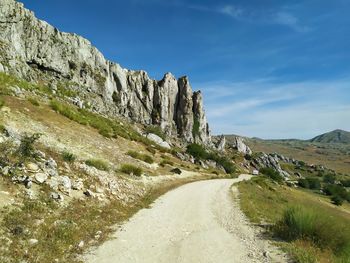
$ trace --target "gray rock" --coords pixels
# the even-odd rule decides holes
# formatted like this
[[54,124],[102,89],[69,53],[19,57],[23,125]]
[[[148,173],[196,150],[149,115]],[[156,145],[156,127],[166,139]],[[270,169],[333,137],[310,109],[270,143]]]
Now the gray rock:
[[224,152],[225,150],[226,143],[226,139],[224,135],[223,135],[221,136],[220,136],[218,141],[217,144],[217,150],[221,152]]
[[29,243],[30,246],[32,246],[36,245],[39,241],[36,239],[29,239],[28,243]]
[[48,178],[48,175],[44,173],[38,173],[34,175],[34,177],[37,183],[41,184],[45,182]]
[[177,79],[168,72],[161,81],[151,79],[145,71],[135,71],[124,69],[119,65],[109,61],[87,40],[75,34],[63,33],[47,23],[36,18],[33,13],[23,7],[21,3],[14,0],[0,0],[0,63],[7,66],[0,69],[17,76],[34,81],[41,80],[50,83],[54,95],[59,92],[56,88],[58,82],[73,83],[67,85],[67,88],[73,89],[79,93],[75,103],[78,107],[83,107],[83,102],[90,103],[93,110],[104,114],[124,117],[136,122],[147,125],[159,125],[169,136],[177,136],[188,142],[195,142],[209,144],[211,139],[209,129],[203,107],[203,100],[200,92],[193,92],[187,77]]
[[240,137],[235,137],[233,142],[232,147],[235,149],[239,152],[245,154],[251,155],[252,153],[251,149],[244,143],[244,139]]
[[164,141],[162,141],[164,140],[155,134],[151,133],[150,132],[147,136],[148,139],[154,142],[160,146],[167,149],[171,149],[171,147],[168,142]]
[[75,190],[82,190],[84,187],[83,181],[80,179],[76,180],[72,183],[72,189]]

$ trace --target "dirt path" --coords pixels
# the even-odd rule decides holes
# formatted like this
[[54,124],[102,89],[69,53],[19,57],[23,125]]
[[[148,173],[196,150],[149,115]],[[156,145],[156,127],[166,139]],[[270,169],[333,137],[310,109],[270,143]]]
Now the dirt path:
[[220,263],[233,262],[286,262],[282,256],[277,255],[277,250],[259,237],[257,230],[252,228],[239,208],[237,196],[238,191],[236,187],[231,188],[232,183],[250,179],[250,175],[241,175],[238,179],[202,181],[188,184],[169,192],[157,200],[150,209],[141,210],[115,233],[115,238],[105,243],[85,258],[85,262],[98,263],[127,263],[146,263],[207,262]]

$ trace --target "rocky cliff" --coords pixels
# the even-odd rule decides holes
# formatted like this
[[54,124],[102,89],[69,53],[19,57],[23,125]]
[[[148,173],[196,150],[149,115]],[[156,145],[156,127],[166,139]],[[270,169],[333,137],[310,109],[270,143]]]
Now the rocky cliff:
[[146,72],[128,70],[115,63],[109,61],[87,40],[74,34],[63,33],[47,23],[36,18],[32,12],[24,8],[22,4],[14,0],[1,0],[0,5],[0,70],[33,81],[43,83],[55,90],[64,85],[78,94],[79,106],[87,105],[95,112],[126,117],[132,121],[147,125],[158,125],[170,136],[178,136],[188,142],[210,144],[210,134],[203,107],[203,100],[200,92],[193,92],[187,76],[177,79],[169,72],[159,81],[151,79]]

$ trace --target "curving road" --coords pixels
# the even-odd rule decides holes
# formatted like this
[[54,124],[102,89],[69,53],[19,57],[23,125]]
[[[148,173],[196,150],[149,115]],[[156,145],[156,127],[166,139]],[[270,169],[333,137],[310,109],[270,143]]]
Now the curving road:
[[142,209],[115,233],[115,239],[108,241],[87,256],[85,261],[92,263],[183,263],[193,263],[260,262],[286,262],[282,255],[278,255],[276,248],[270,246],[268,242],[260,238],[257,230],[252,228],[239,208],[237,197],[239,191],[232,184],[240,181],[250,179],[250,175],[242,175],[236,179],[202,181],[188,184],[169,192],[155,201],[151,209]]

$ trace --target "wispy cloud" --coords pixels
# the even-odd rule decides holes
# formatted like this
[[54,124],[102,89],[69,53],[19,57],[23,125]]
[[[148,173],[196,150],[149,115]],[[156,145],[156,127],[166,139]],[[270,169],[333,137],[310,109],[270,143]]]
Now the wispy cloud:
[[208,12],[220,14],[234,18],[238,18],[239,17],[243,14],[243,10],[239,8],[232,5],[228,5],[212,7],[207,6],[203,5],[188,5],[187,8],[195,10],[204,12]]
[[243,14],[243,10],[232,5],[224,5],[226,6],[216,8],[216,11],[225,15],[227,15],[234,18],[238,18],[239,17]]
[[[204,89],[206,101],[207,115],[215,134],[226,133],[230,133],[267,138],[287,138],[291,137],[304,138],[309,138],[319,133],[338,128],[350,130],[350,123],[347,122],[350,117],[350,107],[347,102],[350,98],[348,90],[350,85],[350,79],[342,79],[344,80],[313,81],[290,83],[277,83],[271,80],[261,81],[254,81],[242,83],[222,86],[211,84],[212,90],[209,85]],[[215,99],[211,99],[213,93],[217,90],[217,95]]]
[[273,20],[271,20],[277,24],[283,25],[289,27],[294,30],[300,32],[307,32],[311,30],[312,29],[308,27],[301,24],[298,18],[294,15],[290,13],[284,12],[277,12],[277,13],[273,15]]

